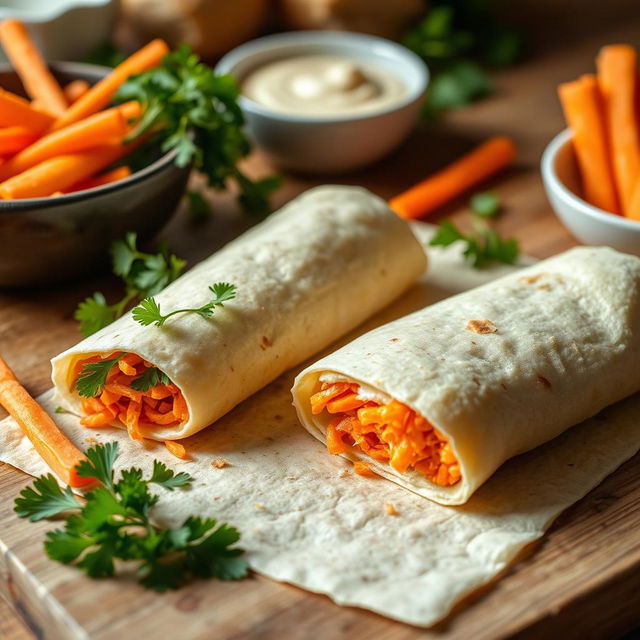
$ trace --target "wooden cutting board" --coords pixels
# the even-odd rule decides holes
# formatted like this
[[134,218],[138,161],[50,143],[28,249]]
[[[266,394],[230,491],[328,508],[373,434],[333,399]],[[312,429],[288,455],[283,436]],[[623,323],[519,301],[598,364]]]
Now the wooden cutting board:
[[[432,631],[416,629],[358,609],[337,607],[326,598],[258,576],[236,583],[202,582],[177,592],[160,596],[142,591],[131,579],[91,581],[76,571],[50,562],[42,552],[42,538],[50,523],[28,524],[12,514],[13,499],[31,478],[0,463],[0,591],[37,638],[110,640],[124,636],[188,640],[200,638],[413,638],[501,638],[517,634],[522,637],[611,638],[640,625],[640,456],[636,456],[585,498],[562,515],[542,541],[529,550],[500,580],[461,604],[449,619]],[[542,46],[523,66],[497,75],[497,96],[454,114],[435,128],[424,127],[394,156],[365,172],[331,181],[365,185],[386,199],[415,182],[482,139],[497,132],[513,136],[519,148],[519,166],[492,185],[499,191],[507,210],[498,223],[501,232],[518,236],[526,252],[542,259],[576,244],[551,213],[536,170],[545,143],[564,126],[555,97],[555,84],[590,70],[597,47],[608,42],[627,41],[639,46],[640,16],[637,10],[615,23],[603,19],[601,28],[594,12],[579,41],[570,29],[565,35],[561,24],[548,25],[555,34],[553,49]],[[108,276],[45,290],[0,294],[0,351],[34,395],[50,387],[48,359],[79,340],[72,314],[78,300],[98,289],[116,295],[117,288]],[[247,226],[228,197],[212,196],[216,209],[215,218],[203,227],[190,227],[185,212],[180,212],[163,234],[175,252],[195,263]],[[289,177],[278,196],[278,205],[317,181]],[[6,639],[30,636],[0,614],[0,636]],[[461,200],[440,215],[453,215],[464,227],[468,216]],[[253,156],[248,168],[258,176],[271,170],[263,157]]]

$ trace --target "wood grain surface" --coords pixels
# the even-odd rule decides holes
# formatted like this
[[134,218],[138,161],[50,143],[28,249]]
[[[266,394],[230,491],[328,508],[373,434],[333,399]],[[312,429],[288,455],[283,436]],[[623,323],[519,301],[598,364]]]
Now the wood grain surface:
[[[31,630],[0,605],[0,639],[19,640],[30,638],[108,640],[124,637],[180,639],[266,638],[449,639],[522,637],[527,638],[615,638],[640,624],[640,460],[638,455],[560,517],[547,536],[493,584],[460,605],[453,616],[431,631],[416,629],[358,609],[337,607],[326,598],[257,576],[237,583],[203,582],[175,593],[159,596],[142,591],[131,579],[95,581],[48,561],[42,551],[42,536],[51,524],[19,521],[12,512],[13,499],[30,478],[0,463],[0,592]],[[518,236],[525,251],[541,259],[576,244],[552,214],[539,181],[538,162],[545,144],[564,126],[555,95],[556,84],[592,69],[594,55],[601,44],[625,41],[640,46],[640,9],[637,2],[548,1],[533,3],[536,27],[531,54],[519,67],[495,75],[497,91],[491,98],[449,116],[436,126],[422,126],[400,150],[383,162],[359,174],[320,180],[289,176],[275,203],[281,204],[306,187],[323,182],[361,184],[388,199],[486,137],[499,133],[513,136],[520,152],[516,169],[493,182],[507,209],[497,224],[502,232]],[[0,294],[0,351],[34,395],[50,387],[49,358],[80,339],[72,315],[78,300],[94,291],[117,292],[117,285],[106,275],[53,288]],[[216,208],[215,218],[203,227],[190,227],[185,211],[180,212],[162,235],[176,253],[195,263],[249,224],[237,214],[229,196],[211,196]],[[463,226],[469,223],[464,198],[439,214],[438,218],[451,215]],[[258,176],[271,170],[258,153],[249,161],[249,169]],[[512,3],[510,10],[516,19],[524,20]],[[231,230],[221,236],[220,227]]]

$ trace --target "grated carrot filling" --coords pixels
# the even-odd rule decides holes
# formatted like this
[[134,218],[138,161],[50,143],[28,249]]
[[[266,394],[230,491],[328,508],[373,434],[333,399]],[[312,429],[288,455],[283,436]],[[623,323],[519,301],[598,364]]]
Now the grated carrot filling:
[[[107,377],[107,382],[99,395],[91,398],[82,398],[82,408],[85,415],[81,419],[81,424],[91,428],[98,428],[119,422],[126,427],[130,437],[136,440],[144,439],[145,428],[154,428],[158,426],[178,426],[187,420],[189,416],[186,403],[179,388],[172,383],[166,384],[160,383],[143,392],[131,388],[131,383],[142,375],[145,371],[153,366],[135,354],[125,353],[111,369]],[[78,361],[74,370],[74,381],[78,378],[85,364],[116,357],[117,352],[102,356],[94,356]]]
[[431,482],[440,486],[452,486],[461,480],[461,473],[459,464],[448,440],[424,418],[407,406],[394,400],[386,404],[359,398],[359,384],[342,382],[334,383],[323,382],[319,391],[310,397],[312,412],[315,416],[325,411],[334,416],[326,428],[326,439],[328,451],[333,454],[343,453],[349,445],[358,448],[375,460],[388,464],[401,474],[412,468],[421,473]]

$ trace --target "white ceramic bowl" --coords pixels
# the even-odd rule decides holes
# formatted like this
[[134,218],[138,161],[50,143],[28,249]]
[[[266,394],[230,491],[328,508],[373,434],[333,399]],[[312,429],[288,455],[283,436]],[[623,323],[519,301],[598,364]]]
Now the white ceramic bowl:
[[[13,18],[23,21],[46,59],[51,60],[77,60],[102,43],[110,39],[115,18],[115,0],[0,0],[0,19]],[[0,49],[0,63],[7,60]]]
[[571,140],[571,131],[567,129],[556,136],[546,148],[541,161],[541,172],[546,193],[557,216],[578,240],[588,245],[606,245],[627,253],[640,255],[640,222],[609,213],[588,203],[581,198],[582,188]]
[[297,171],[316,173],[339,173],[354,170],[380,159],[400,144],[412,129],[418,119],[429,76],[427,68],[420,58],[399,44],[377,37],[347,32],[315,31],[302,31],[269,36],[249,42],[236,48],[221,59],[216,68],[217,73],[232,73],[240,82],[247,73],[266,62],[294,55],[315,54],[343,55],[350,58],[386,67],[401,78],[409,89],[404,99],[391,107],[365,114],[334,117],[291,115],[275,112],[243,96],[239,101],[246,118],[248,132],[258,146],[281,166]]

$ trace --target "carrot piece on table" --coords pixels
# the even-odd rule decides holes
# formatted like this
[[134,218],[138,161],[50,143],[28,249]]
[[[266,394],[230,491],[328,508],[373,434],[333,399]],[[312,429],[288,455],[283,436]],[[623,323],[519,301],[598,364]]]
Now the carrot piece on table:
[[628,45],[611,45],[602,48],[596,60],[598,81],[604,104],[608,131],[611,147],[614,180],[618,191],[622,211],[625,215],[629,215],[634,189],[640,176],[640,151],[639,130],[635,110],[637,71],[637,55],[635,49]]
[[168,451],[177,457],[186,460],[190,458],[184,446],[177,442],[168,440],[163,442],[164,443]]
[[127,122],[120,109],[110,109],[103,112],[98,113],[61,130],[54,131],[44,136],[7,161],[0,169],[0,181],[6,180],[50,158],[94,148],[120,139],[129,131]]
[[353,470],[356,474],[367,477],[374,477],[377,475],[371,468],[369,463],[365,461],[356,461],[353,465]]
[[142,72],[158,65],[169,50],[165,42],[161,40],[154,40],[132,55],[118,66],[108,75],[95,85],[67,109],[54,124],[55,129],[63,128],[100,110],[109,103],[120,86],[132,75]]
[[584,197],[587,202],[606,211],[613,213],[621,213],[614,181],[609,144],[600,94],[597,81],[593,75],[584,75],[578,80],[561,84],[558,88],[558,92],[567,123],[573,134],[573,144],[580,172],[582,177]]
[[29,36],[23,23],[13,19],[6,19],[0,23],[0,41],[7,56],[20,77],[29,96],[35,100],[47,111],[56,116],[62,115],[68,107],[67,101],[61,88],[51,73],[37,48]]
[[42,132],[52,125],[54,118],[47,113],[36,108],[26,100],[12,93],[0,88],[0,126],[20,126],[31,130],[37,133]]
[[0,184],[0,200],[22,199],[48,196],[57,191],[63,191],[72,185],[92,175],[105,168],[127,153],[133,145],[111,144],[86,151],[50,158],[5,181]]
[[6,155],[13,154],[20,151],[25,148],[36,140],[37,136],[33,131],[21,126],[13,126],[0,129],[0,155]]
[[75,488],[85,487],[94,483],[95,479],[78,476],[75,467],[81,460],[86,459],[84,455],[64,434],[44,410],[19,382],[7,364],[0,357],[0,403],[14,419],[31,442],[38,453],[52,470],[65,482]]
[[63,87],[63,93],[69,105],[74,103],[90,89],[89,83],[80,79],[76,79]]
[[401,217],[410,219],[422,217],[456,197],[471,187],[512,164],[515,159],[515,147],[510,138],[499,136],[490,139],[442,170],[389,201],[389,206]]

